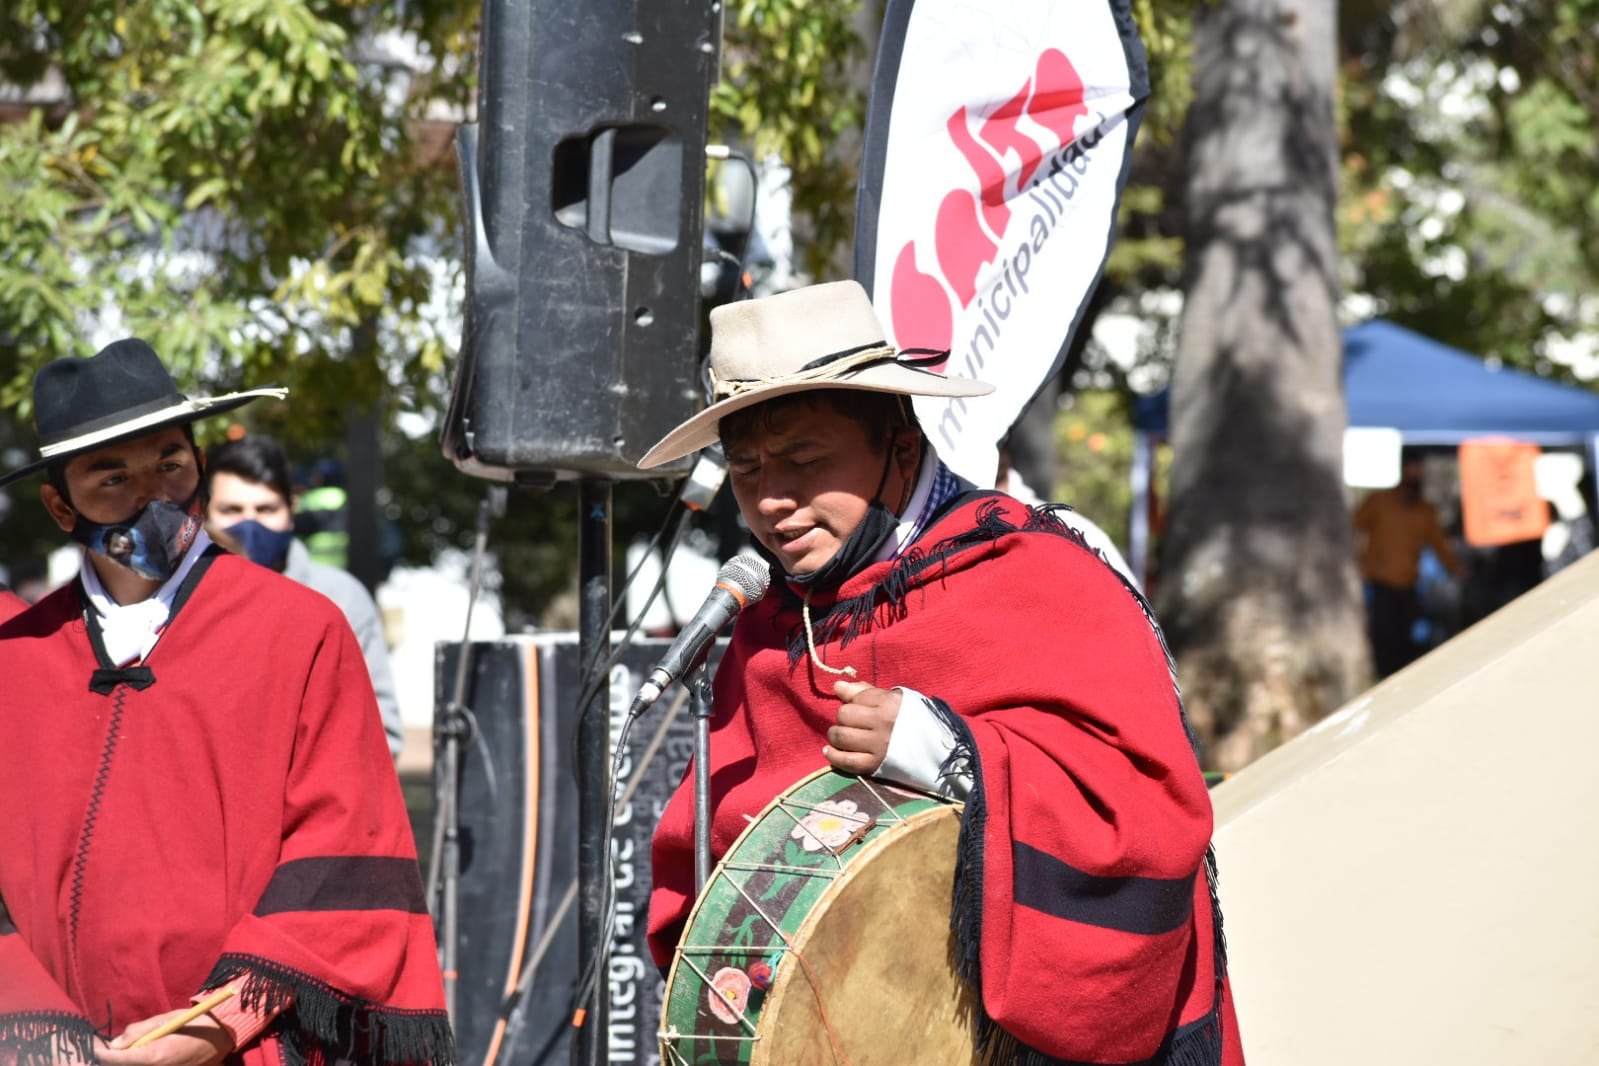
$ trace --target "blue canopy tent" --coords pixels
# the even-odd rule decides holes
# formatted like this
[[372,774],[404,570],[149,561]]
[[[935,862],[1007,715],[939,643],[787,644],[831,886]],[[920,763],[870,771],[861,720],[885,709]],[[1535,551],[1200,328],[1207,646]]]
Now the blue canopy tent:
[[[1350,427],[1396,429],[1407,444],[1447,445],[1482,436],[1507,436],[1544,445],[1585,446],[1592,462],[1599,433],[1599,394],[1516,370],[1493,366],[1479,358],[1378,318],[1346,329],[1343,379]],[[1155,438],[1164,436],[1168,423],[1168,393],[1164,391],[1138,399],[1133,418],[1137,439],[1133,472],[1134,506],[1128,555],[1141,580],[1148,542],[1147,493]]]

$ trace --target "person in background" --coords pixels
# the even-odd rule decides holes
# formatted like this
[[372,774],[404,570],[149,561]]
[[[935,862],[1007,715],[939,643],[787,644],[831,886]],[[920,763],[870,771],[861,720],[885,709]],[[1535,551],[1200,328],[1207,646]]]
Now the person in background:
[[1408,450],[1402,455],[1400,484],[1373,492],[1358,506],[1353,517],[1361,575],[1367,590],[1368,633],[1378,678],[1387,677],[1410,663],[1418,651],[1413,632],[1419,613],[1418,583],[1422,550],[1429,547],[1452,576],[1459,579],[1466,573],[1442,528],[1435,507],[1421,494],[1425,462],[1418,453]]
[[279,443],[267,437],[249,436],[211,448],[207,461],[208,525],[222,543],[236,548],[253,561],[325,595],[341,609],[357,637],[370,674],[392,758],[397,760],[404,744],[404,726],[396,695],[381,619],[374,600],[357,579],[344,570],[315,561],[305,545],[295,537],[295,510],[287,458]]
[[[65,537],[81,547],[80,574],[0,629],[0,883],[0,1064],[44,1066],[256,1066],[348,1060],[368,1066],[449,1066],[455,1057],[433,929],[399,779],[377,756],[386,750],[367,673],[347,621],[325,597],[215,547],[204,531],[203,467],[191,423],[284,390],[258,389],[215,398],[184,396],[149,343],[130,337],[89,358],[59,358],[40,369],[32,383],[39,458],[0,474],[0,485],[43,471],[42,504]],[[140,1048],[135,1042],[209,1004],[207,1010]],[[132,541],[124,562],[106,552],[114,533]]]

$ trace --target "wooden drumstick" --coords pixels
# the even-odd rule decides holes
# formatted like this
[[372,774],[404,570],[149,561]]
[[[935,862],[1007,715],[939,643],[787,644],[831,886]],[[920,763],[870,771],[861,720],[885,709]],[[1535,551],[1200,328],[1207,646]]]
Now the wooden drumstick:
[[130,1049],[137,1049],[165,1036],[176,1032],[235,995],[236,989],[229,987],[223,987],[182,1013],[143,1035],[130,1045]]

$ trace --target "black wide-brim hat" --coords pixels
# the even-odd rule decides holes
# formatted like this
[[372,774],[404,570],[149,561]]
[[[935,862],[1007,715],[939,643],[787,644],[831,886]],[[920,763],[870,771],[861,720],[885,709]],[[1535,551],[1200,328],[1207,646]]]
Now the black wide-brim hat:
[[266,387],[214,397],[185,397],[154,350],[146,341],[132,337],[112,343],[91,357],[57,359],[40,368],[33,380],[34,416],[40,447],[38,460],[0,475],[0,486],[72,457],[161,429],[233,410],[261,397],[285,398],[286,388]]

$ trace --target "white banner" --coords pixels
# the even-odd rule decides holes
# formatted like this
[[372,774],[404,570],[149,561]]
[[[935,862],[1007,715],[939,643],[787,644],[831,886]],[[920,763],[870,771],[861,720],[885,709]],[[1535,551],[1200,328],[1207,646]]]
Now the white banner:
[[903,349],[949,350],[946,372],[992,382],[996,393],[973,399],[916,398],[917,416],[946,463],[979,486],[993,485],[999,441],[1058,367],[1111,249],[1116,213],[1148,80],[1144,54],[1125,0],[1063,3],[1058,0],[889,0],[874,82],[857,214],[856,275],[869,290],[892,343]]

